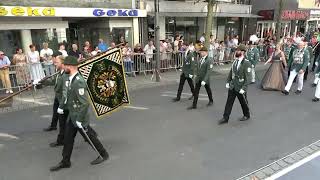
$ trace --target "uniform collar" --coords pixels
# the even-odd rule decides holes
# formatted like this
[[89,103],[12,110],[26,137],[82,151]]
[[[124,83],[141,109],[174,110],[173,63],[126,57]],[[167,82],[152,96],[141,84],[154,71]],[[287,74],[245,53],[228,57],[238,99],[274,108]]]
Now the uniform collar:
[[78,73],[78,70],[74,75],[69,76],[69,79],[71,83],[73,79]]

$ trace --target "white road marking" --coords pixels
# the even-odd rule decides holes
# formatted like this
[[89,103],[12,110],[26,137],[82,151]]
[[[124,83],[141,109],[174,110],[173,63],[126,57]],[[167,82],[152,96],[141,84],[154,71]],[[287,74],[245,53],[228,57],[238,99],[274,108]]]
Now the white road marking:
[[[163,94],[160,96],[165,97],[170,97],[174,98],[177,96],[175,95]],[[205,100],[208,101],[208,98],[200,98],[202,97],[198,98],[198,100],[205,101]],[[181,96],[181,98],[186,98],[186,99],[190,97],[191,95],[191,93],[189,97],[185,96]]]
[[12,135],[5,133],[0,133],[0,138],[4,138],[17,139],[15,140],[19,139],[19,138],[13,135]]
[[293,170],[306,163],[319,156],[320,156],[320,151],[316,153],[315,153],[308,157],[307,157],[304,159],[288,167],[273,175],[266,179],[267,180],[274,180],[284,175]]
[[131,106],[124,106],[124,108],[131,109],[143,110],[147,110],[150,109],[145,107]]
[[35,101],[34,99],[24,98],[15,98],[18,100],[25,102],[33,103],[41,105],[50,105],[50,103],[41,102],[39,101]]
[[[177,92],[169,91],[167,91],[162,94],[175,94],[176,96]],[[186,95],[190,96],[193,94],[189,93],[182,93],[182,95]],[[209,95],[205,94],[199,94],[199,96],[203,96],[207,97]]]
[[51,118],[53,116],[49,115],[42,115],[39,117],[44,118]]

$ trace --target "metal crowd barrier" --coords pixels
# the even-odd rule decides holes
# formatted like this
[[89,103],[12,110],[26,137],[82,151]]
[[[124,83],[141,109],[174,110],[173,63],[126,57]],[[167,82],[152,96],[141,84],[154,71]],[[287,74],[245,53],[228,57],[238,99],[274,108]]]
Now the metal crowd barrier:
[[[53,92],[50,90],[54,84],[54,79],[52,78],[47,80],[47,81],[43,83],[46,86],[37,86],[33,88],[28,89],[28,90],[1,103],[0,104],[0,112],[7,112],[45,105],[48,105],[52,103],[54,96]],[[54,73],[55,69],[52,64],[51,67],[44,64],[38,63],[34,63],[32,64],[22,64],[12,65],[6,70],[9,75],[9,79],[12,91],[17,92],[25,87],[33,81],[33,80],[45,77],[46,75],[48,76],[52,73]],[[12,94],[5,92],[11,89],[4,86],[5,80],[0,78],[0,100]],[[51,69],[51,73],[50,71],[49,67]]]

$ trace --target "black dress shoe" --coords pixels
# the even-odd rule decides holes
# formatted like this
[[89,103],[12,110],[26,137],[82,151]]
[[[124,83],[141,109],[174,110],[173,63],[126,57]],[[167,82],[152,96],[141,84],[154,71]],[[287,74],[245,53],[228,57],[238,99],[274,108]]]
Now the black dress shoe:
[[302,92],[303,91],[297,90],[295,93],[295,94],[300,95]]
[[318,85],[314,83],[313,84],[312,82],[311,87],[316,87]]
[[49,144],[50,147],[54,147],[63,146],[63,144],[62,143],[54,142]]
[[238,120],[241,121],[246,121],[250,119],[250,117],[244,116]]
[[180,98],[173,98],[172,100],[173,102],[177,102],[180,101]]
[[190,100],[191,100],[195,97],[193,96],[192,96],[187,99]]
[[109,159],[109,155],[107,153],[103,158],[99,156],[99,157],[90,163],[92,165],[96,165],[101,163]]
[[319,102],[320,99],[319,98],[315,98],[311,100],[314,102]]
[[207,107],[212,106],[213,105],[213,101],[210,101],[207,105]]
[[228,123],[228,120],[224,118],[223,118],[219,120],[218,123],[219,125]]
[[58,128],[49,126],[48,128],[44,128],[43,131],[47,132],[49,131],[58,130],[56,129]]
[[186,109],[188,110],[197,109],[197,107],[193,106],[191,106]]
[[289,95],[289,92],[285,90],[281,91],[284,95]]
[[71,163],[66,163],[60,162],[59,164],[55,166],[50,168],[50,171],[53,171],[51,172],[55,171],[59,171],[61,169],[66,168],[70,168],[71,167]]

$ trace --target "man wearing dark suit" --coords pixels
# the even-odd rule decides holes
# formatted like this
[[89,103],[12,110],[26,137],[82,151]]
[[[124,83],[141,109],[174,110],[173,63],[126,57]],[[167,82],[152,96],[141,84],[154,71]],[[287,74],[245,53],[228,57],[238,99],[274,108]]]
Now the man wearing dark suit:
[[199,67],[199,71],[198,69],[197,75],[195,81],[196,82],[194,94],[193,105],[188,108],[189,110],[198,108],[197,107],[197,104],[199,93],[201,86],[204,86],[207,92],[209,100],[209,102],[207,106],[209,106],[213,105],[213,99],[212,92],[210,86],[210,74],[213,67],[212,61],[213,60],[208,57],[208,51],[206,47],[203,47],[199,50],[201,58],[199,62],[198,61]]
[[252,69],[252,66],[249,60],[245,59],[245,56],[244,56],[246,49],[245,45],[239,45],[238,47],[235,56],[236,58],[229,73],[229,75],[227,79],[226,87],[228,90],[228,96],[224,111],[223,118],[217,123],[222,124],[228,123],[230,114],[231,114],[232,109],[236,96],[239,100],[243,111],[244,116],[239,120],[241,121],[245,121],[250,119],[250,113],[247,98],[247,87],[249,83],[250,85],[250,77]]

